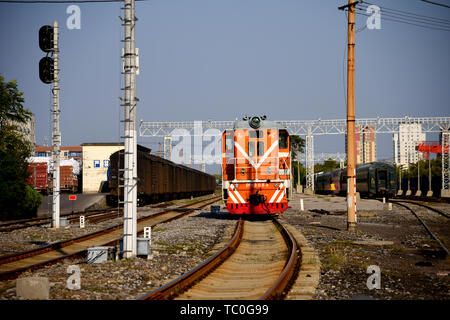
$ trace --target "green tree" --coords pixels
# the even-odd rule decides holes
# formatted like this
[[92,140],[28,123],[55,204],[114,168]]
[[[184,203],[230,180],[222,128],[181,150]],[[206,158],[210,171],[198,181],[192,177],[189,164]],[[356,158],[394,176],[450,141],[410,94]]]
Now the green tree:
[[27,158],[31,155],[32,147],[17,130],[17,124],[24,123],[31,118],[31,112],[23,107],[24,100],[22,96],[24,94],[18,90],[16,81],[5,82],[4,77],[0,76],[0,191],[0,220],[16,219],[35,216],[42,200],[42,196],[25,183],[29,176],[28,165]]
[[321,164],[316,164],[314,167],[314,172],[327,172],[331,171],[340,167],[340,166],[339,162],[333,159],[330,158],[326,160]]
[[[431,175],[437,177],[442,177],[442,160],[439,156],[435,159],[431,159],[430,164],[431,162]],[[404,178],[410,177],[411,178],[417,178],[418,172],[418,164],[409,164],[409,171],[406,165],[403,165],[401,176]],[[420,172],[420,176],[429,176],[429,160],[419,160]],[[397,168],[397,176],[399,175],[400,167],[399,165]]]
[[305,143],[305,139],[304,139],[297,135],[289,135],[290,143],[291,158],[296,160],[297,158],[297,151],[301,152],[299,153],[304,153]]
[[305,143],[305,139],[304,139],[297,135],[290,135],[290,146],[292,166],[292,176],[294,181],[292,185],[297,186],[298,184],[298,170],[300,170],[300,179],[302,184],[304,184],[306,174],[306,170],[299,162],[299,169],[298,167],[297,156],[297,152],[302,153],[304,153]]

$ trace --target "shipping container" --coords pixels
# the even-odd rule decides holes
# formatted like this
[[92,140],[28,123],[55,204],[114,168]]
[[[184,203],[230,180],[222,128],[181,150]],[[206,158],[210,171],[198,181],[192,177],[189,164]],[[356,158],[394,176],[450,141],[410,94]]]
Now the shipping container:
[[48,192],[48,174],[47,163],[45,162],[35,162],[29,164],[29,170],[31,174],[27,182],[29,184],[36,190],[45,194],[49,193]]

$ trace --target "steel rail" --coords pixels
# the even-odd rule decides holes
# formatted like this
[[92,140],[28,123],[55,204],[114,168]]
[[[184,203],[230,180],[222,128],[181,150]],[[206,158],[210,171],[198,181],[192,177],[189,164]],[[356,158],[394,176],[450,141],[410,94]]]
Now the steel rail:
[[273,284],[258,300],[266,300],[281,299],[286,295],[289,288],[295,280],[297,276],[300,265],[300,261],[299,256],[301,254],[295,239],[287,229],[275,218],[271,219],[281,233],[290,252],[289,259],[286,264],[281,274]]
[[[86,210],[62,214],[59,216],[63,217],[67,217],[69,223],[76,220],[82,215],[84,215],[86,219],[86,222],[93,222],[95,223],[103,221],[108,220],[110,216],[113,216],[113,213],[119,214],[124,212],[121,207],[120,213],[117,208],[108,208],[104,209]],[[11,221],[4,222],[0,223],[0,232],[9,232],[22,229],[41,226],[50,223],[52,218],[50,215],[45,217],[38,217],[27,219],[22,219]],[[164,203],[160,203],[155,205],[150,205],[150,208],[167,207],[168,205]],[[146,208],[137,208],[138,212]],[[104,218],[98,217],[96,216],[101,216],[104,215]]]
[[[197,266],[181,276],[166,284],[137,298],[137,300],[159,300],[172,299],[190,288],[213,271],[235,252],[241,241],[244,227],[244,222],[241,218],[237,224],[232,238],[224,247],[215,254]],[[295,280],[300,264],[300,254],[296,240],[280,222],[276,218],[272,218],[272,222],[276,225],[277,229],[281,234],[285,242],[289,249],[289,258],[279,276],[270,287],[258,300],[281,299],[286,295],[289,288]]]
[[392,203],[399,202],[403,202],[413,204],[415,205],[424,207],[441,215],[446,218],[450,218],[450,215],[440,210],[429,206],[421,203],[415,202],[414,200],[410,200],[404,199],[400,200],[394,199],[390,199]]
[[416,217],[426,230],[433,239],[437,241],[443,250],[450,256],[450,252],[449,251],[445,246],[437,237],[428,227],[424,221],[415,213],[413,209],[412,209],[406,205],[396,202],[392,202],[399,206],[403,207],[407,209]]
[[[6,264],[53,251],[61,251],[62,248],[94,238],[111,233],[119,229],[123,228],[123,224],[120,224],[101,230],[78,237],[58,242],[45,246],[21,252],[3,256],[0,257],[0,265]],[[166,223],[181,218],[190,213],[196,210],[218,201],[219,197],[215,197],[211,199],[205,199],[189,204],[184,205],[179,207],[158,212],[149,216],[138,219],[139,223],[156,218],[167,213],[176,211],[180,209],[206,202],[200,206],[189,210],[183,210],[180,214],[165,220],[159,223]],[[12,270],[5,271],[0,273],[0,280],[16,278],[15,277],[19,274],[27,270],[40,268],[45,265],[51,264],[66,258],[71,257],[78,256],[86,253],[85,249],[70,254],[66,254],[59,257],[38,262],[32,265],[22,267]],[[118,239],[114,239],[101,245],[110,245],[118,242]],[[142,235],[142,231],[137,233]]]
[[197,266],[186,273],[163,286],[141,296],[136,299],[140,300],[166,300],[172,298],[186,290],[210,273],[226,260],[236,250],[240,243],[242,238],[244,226],[244,221],[241,219],[237,222],[233,237],[224,247],[215,254]]
[[[23,229],[36,226],[40,226],[51,223],[52,216],[47,217],[36,218],[28,219],[18,220],[7,222],[0,224],[0,232],[11,232],[11,231]],[[61,214],[60,217],[67,217],[68,221],[76,220],[79,216],[84,215],[89,220],[91,216],[105,214],[119,213],[116,208],[111,208],[109,209],[103,209],[84,211],[73,212],[71,213]],[[29,222],[31,224],[23,224]],[[12,226],[18,224],[18,226]]]

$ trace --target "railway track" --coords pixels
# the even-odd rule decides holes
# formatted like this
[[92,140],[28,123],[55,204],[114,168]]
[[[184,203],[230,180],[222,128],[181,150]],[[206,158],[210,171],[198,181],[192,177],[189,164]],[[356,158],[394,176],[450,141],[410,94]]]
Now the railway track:
[[426,208],[437,213],[442,216],[446,218],[450,218],[450,215],[447,213],[443,212],[443,211],[429,206],[422,203],[422,200],[417,200],[399,199],[390,199],[391,202],[396,203],[396,202],[399,203],[403,202],[404,203],[409,203]]
[[419,203],[412,201],[399,200],[395,200],[391,202],[406,209],[412,213],[418,220],[425,229],[430,236],[436,241],[437,241],[440,247],[445,251],[448,256],[450,256],[450,252],[449,251],[446,247],[440,240],[432,231],[422,218],[420,218],[420,217],[415,210],[414,210],[409,206],[406,204],[420,206],[437,213],[447,218],[449,218],[449,216],[437,209],[428,206],[421,203]]
[[[79,212],[69,213],[61,215],[61,217],[67,218],[68,223],[72,223],[77,222],[81,215],[85,216],[86,222],[98,222],[106,220],[112,217],[116,217],[119,213],[118,209],[101,209],[84,212],[86,211]],[[9,232],[13,231],[27,228],[32,227],[36,227],[48,225],[51,223],[52,217],[43,217],[39,218],[26,219],[6,222],[0,224],[0,232]]]
[[[38,248],[17,253],[0,257],[0,280],[10,279],[14,279],[21,273],[28,270],[37,269],[49,264],[51,264],[66,258],[83,255],[89,247],[113,245],[117,245],[123,233],[123,223],[118,225],[69,240],[62,241]],[[138,219],[137,224],[137,231],[138,235],[143,233],[145,227],[151,227],[163,223],[178,219],[198,209],[201,209],[209,205],[218,201],[222,197],[212,197],[214,198],[205,199],[173,209],[166,210]]]
[[[85,216],[85,222],[97,223],[118,217],[118,215],[123,212],[117,208],[109,208],[107,209],[101,209],[68,213],[59,215],[63,218],[67,218],[67,223],[75,223],[79,222],[79,216]],[[24,229],[31,227],[36,227],[48,225],[51,223],[52,217],[50,216],[36,218],[24,219],[11,221],[0,223],[0,232],[9,232],[17,230]],[[170,205],[167,203],[159,203],[161,204],[151,205],[148,207],[152,208],[164,208]],[[138,208],[138,211],[145,209],[146,208]]]
[[245,221],[241,219],[237,223],[233,237],[221,250],[190,271],[165,285],[138,298],[140,300],[183,299],[208,300],[237,299],[249,300],[258,299],[280,299],[284,297],[297,276],[300,265],[300,252],[296,240],[285,227],[276,218],[270,220],[260,221]]

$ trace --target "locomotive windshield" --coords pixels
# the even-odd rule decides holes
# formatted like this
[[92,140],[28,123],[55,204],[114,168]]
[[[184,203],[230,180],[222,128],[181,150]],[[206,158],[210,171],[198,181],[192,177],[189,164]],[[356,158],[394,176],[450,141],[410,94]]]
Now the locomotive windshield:
[[253,141],[249,141],[248,144],[248,156],[250,157],[254,157],[255,155],[255,143]]
[[258,141],[257,148],[257,155],[259,156],[263,156],[264,154],[264,142],[262,141]]
[[226,152],[234,152],[234,148],[233,150],[234,144],[234,137],[232,133],[226,135],[226,142],[225,140],[226,148]]
[[288,135],[287,131],[283,130],[280,130],[279,133],[279,148],[282,149],[286,149],[288,146]]

